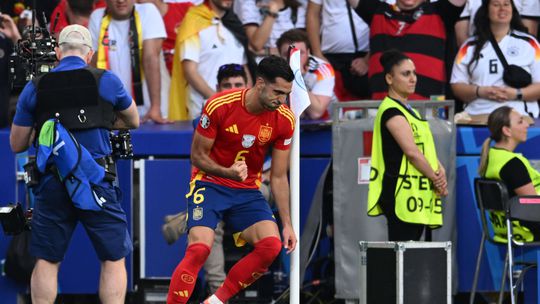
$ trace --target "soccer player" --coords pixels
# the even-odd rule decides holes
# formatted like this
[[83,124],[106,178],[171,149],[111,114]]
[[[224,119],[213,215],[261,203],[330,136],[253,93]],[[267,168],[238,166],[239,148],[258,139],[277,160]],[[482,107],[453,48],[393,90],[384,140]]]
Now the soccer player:
[[[293,114],[284,103],[291,90],[294,75],[286,61],[276,56],[271,56],[262,60],[257,67],[257,77],[252,89],[228,91],[215,95],[207,102],[193,139],[191,159],[195,167],[188,196],[188,246],[184,257],[172,274],[167,303],[187,303],[195,285],[197,275],[208,256],[214,239],[214,230],[221,219],[232,229],[237,247],[248,243],[254,246],[254,250],[236,263],[229,272],[224,283],[205,303],[223,303],[259,278],[268,268],[284,246],[290,254],[295,248],[297,241],[291,222],[289,210],[289,186],[287,174],[289,151],[295,123]],[[272,145],[271,186],[283,227],[283,241],[270,208],[259,190],[260,176],[266,152]]]

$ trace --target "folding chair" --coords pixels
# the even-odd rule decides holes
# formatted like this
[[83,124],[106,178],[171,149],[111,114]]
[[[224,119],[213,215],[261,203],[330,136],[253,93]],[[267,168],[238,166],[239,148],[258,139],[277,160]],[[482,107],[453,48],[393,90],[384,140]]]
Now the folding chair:
[[[501,278],[501,288],[499,292],[499,296],[498,303],[501,304],[503,300],[505,278],[508,274],[509,285],[511,288],[511,303],[516,304],[516,292],[523,279],[526,272],[537,264],[525,263],[521,263],[524,267],[515,283],[513,277],[514,258],[513,251],[513,246],[540,246],[540,242],[521,242],[513,238],[513,233],[512,220],[520,220],[534,222],[540,222],[540,196],[517,196],[509,199],[508,191],[503,182],[489,179],[476,178],[474,182],[477,205],[480,211],[480,215],[482,226],[482,236],[480,246],[477,257],[477,260],[470,297],[470,304],[474,304],[474,299],[476,292],[481,261],[485,242],[488,241],[494,244],[507,247],[507,251],[504,264],[503,274]],[[494,239],[494,235],[489,231],[487,213],[490,211],[497,211],[504,212],[507,232],[507,240],[513,241],[504,243]]]

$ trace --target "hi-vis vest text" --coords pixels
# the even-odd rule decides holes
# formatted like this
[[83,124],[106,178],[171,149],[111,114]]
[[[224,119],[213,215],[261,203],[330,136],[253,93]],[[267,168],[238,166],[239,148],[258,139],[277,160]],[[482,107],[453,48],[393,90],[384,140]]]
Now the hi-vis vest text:
[[[432,182],[411,164],[404,154],[400,165],[395,192],[395,212],[398,218],[404,222],[429,225],[433,227],[442,226],[442,201],[434,192]],[[382,184],[385,173],[385,163],[383,157],[383,151],[381,134],[381,117],[388,108],[395,108],[402,112],[409,123],[412,130],[415,142],[419,149],[424,155],[433,170],[437,170],[438,162],[433,137],[427,121],[419,119],[420,115],[414,110],[417,117],[413,116],[404,106],[386,96],[379,108],[374,125],[372,150],[371,171],[368,198],[368,215],[373,216],[381,215],[382,211],[379,202],[382,191]]]
[[[484,177],[490,179],[501,180],[500,173],[501,169],[511,160],[514,158],[518,158],[525,166],[537,193],[540,193],[540,173],[533,168],[527,159],[520,154],[506,150],[492,147],[489,151],[487,169]],[[506,242],[506,222],[504,212],[490,212],[490,220],[492,224],[494,232],[494,241]],[[512,221],[514,237],[515,240],[527,242],[531,242],[534,240],[534,236],[530,230],[526,227],[521,225],[519,221]]]

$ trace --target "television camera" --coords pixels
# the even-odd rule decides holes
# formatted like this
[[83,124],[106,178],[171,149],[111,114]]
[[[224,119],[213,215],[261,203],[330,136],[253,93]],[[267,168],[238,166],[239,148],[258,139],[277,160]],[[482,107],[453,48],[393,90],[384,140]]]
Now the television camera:
[[14,47],[14,52],[10,55],[8,64],[9,68],[9,79],[11,88],[21,88],[25,86],[27,82],[40,75],[47,73],[55,66],[56,58],[55,48],[57,44],[56,40],[52,34],[46,29],[47,20],[43,12],[40,26],[36,24],[36,11],[34,10],[32,14],[32,25],[25,28],[22,33],[22,37]]

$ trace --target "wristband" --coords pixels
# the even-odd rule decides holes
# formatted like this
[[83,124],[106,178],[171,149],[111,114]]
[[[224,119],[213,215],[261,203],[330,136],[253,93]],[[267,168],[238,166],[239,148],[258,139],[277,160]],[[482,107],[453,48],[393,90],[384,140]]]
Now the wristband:
[[479,98],[480,98],[479,91],[480,86],[476,86],[476,92],[475,90],[476,94],[476,97]]
[[516,94],[516,100],[521,101],[523,101],[524,97],[523,99],[523,94],[521,89],[519,88],[518,87]]
[[273,18],[275,19],[279,16],[278,13],[271,12],[268,8],[264,7],[260,9],[260,13],[264,16],[268,16]]

